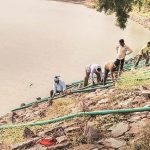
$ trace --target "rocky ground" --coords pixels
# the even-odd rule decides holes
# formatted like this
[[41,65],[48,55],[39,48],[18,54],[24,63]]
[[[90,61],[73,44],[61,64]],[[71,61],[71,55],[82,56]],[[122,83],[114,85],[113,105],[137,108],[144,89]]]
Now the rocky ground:
[[149,30],[150,32],[150,17],[146,16],[141,15],[143,14],[137,13],[133,13],[130,15],[130,19],[136,22],[141,25],[145,28]]
[[[33,127],[26,127],[0,130],[0,150],[23,150],[25,149],[34,150],[91,150],[150,150],[150,128],[149,124],[150,118],[150,112],[135,112],[137,113],[123,114],[113,114],[92,116],[84,117],[80,117],[64,121],[46,125]],[[94,92],[86,93],[81,93],[70,95],[64,98],[54,101],[53,105],[49,107],[47,103],[36,104],[31,107],[11,113],[9,113],[4,116],[0,118],[0,125],[9,124],[15,124],[27,122],[32,122],[40,120],[46,120],[54,118],[63,116],[69,114],[80,112],[87,112],[99,110],[119,109],[124,108],[131,108],[146,107],[150,106],[150,83],[149,79],[146,83],[139,81],[141,83],[140,86],[128,87],[119,87],[119,83],[115,87],[106,89],[103,90],[99,89]],[[55,140],[55,144],[51,146],[43,146],[40,142],[43,138]],[[149,68],[145,69],[149,71]]]

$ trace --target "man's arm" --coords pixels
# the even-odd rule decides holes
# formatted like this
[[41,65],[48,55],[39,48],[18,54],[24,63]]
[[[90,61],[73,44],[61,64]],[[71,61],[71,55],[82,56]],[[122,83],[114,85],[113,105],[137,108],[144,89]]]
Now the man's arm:
[[63,92],[64,91],[66,90],[66,85],[64,81],[62,81]]
[[129,51],[125,54],[127,55],[131,54],[133,51],[128,47],[127,46],[127,51]]

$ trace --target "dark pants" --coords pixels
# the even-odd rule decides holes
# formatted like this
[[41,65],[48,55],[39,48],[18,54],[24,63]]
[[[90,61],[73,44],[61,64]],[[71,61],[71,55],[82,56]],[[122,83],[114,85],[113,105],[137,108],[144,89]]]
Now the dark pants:
[[118,71],[122,71],[123,69],[124,64],[125,60],[126,59],[120,59],[122,60],[116,59],[118,60],[116,60],[118,64],[119,62],[119,66],[117,68]]
[[106,68],[104,72],[103,85],[107,84],[106,83],[106,81],[108,76],[109,70],[107,69]]
[[138,55],[137,62],[136,60],[135,67],[137,67],[137,66],[143,57],[146,61],[145,62],[146,67],[148,65],[149,61],[149,56],[146,54],[142,54],[144,55]]

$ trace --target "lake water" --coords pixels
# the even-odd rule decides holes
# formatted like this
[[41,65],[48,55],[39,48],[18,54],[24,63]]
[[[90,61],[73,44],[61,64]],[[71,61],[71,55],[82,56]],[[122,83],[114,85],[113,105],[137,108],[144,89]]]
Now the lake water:
[[[126,30],[121,30],[115,26],[115,18],[111,16],[107,16],[94,10],[81,5],[59,2],[40,0],[0,0],[0,115],[4,114],[10,110],[20,105],[20,103],[33,101],[38,96],[44,97],[49,96],[49,91],[51,87],[54,75],[61,75],[66,82],[69,82],[82,79],[84,75],[84,69],[87,64],[96,63],[103,65],[108,61],[114,60],[116,56],[116,52],[115,48],[120,38],[124,38],[127,44],[135,51],[136,51],[148,41],[150,36],[150,32],[134,22],[129,22]],[[30,84],[34,84],[31,87]]]

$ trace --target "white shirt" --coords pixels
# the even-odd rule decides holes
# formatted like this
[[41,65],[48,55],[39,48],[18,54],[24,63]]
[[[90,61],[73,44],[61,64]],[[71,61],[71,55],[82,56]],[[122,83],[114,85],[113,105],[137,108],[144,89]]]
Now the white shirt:
[[[126,55],[128,55],[133,52],[129,47],[125,45],[124,46],[118,45],[120,46],[117,46],[116,50],[117,48],[117,59],[122,60],[120,59],[124,59]],[[128,53],[127,54],[127,52],[128,52]]]
[[[94,75],[97,71],[95,70],[101,65],[95,64],[91,64],[93,65],[88,65],[86,68],[86,72],[87,70],[88,74],[89,72],[92,79],[93,81],[94,79]],[[102,72],[102,70],[100,73],[101,76]]]
[[55,82],[53,86],[54,94],[58,91],[61,91],[62,92],[66,90],[66,86],[64,81],[61,80],[60,79],[58,84],[56,83]]

